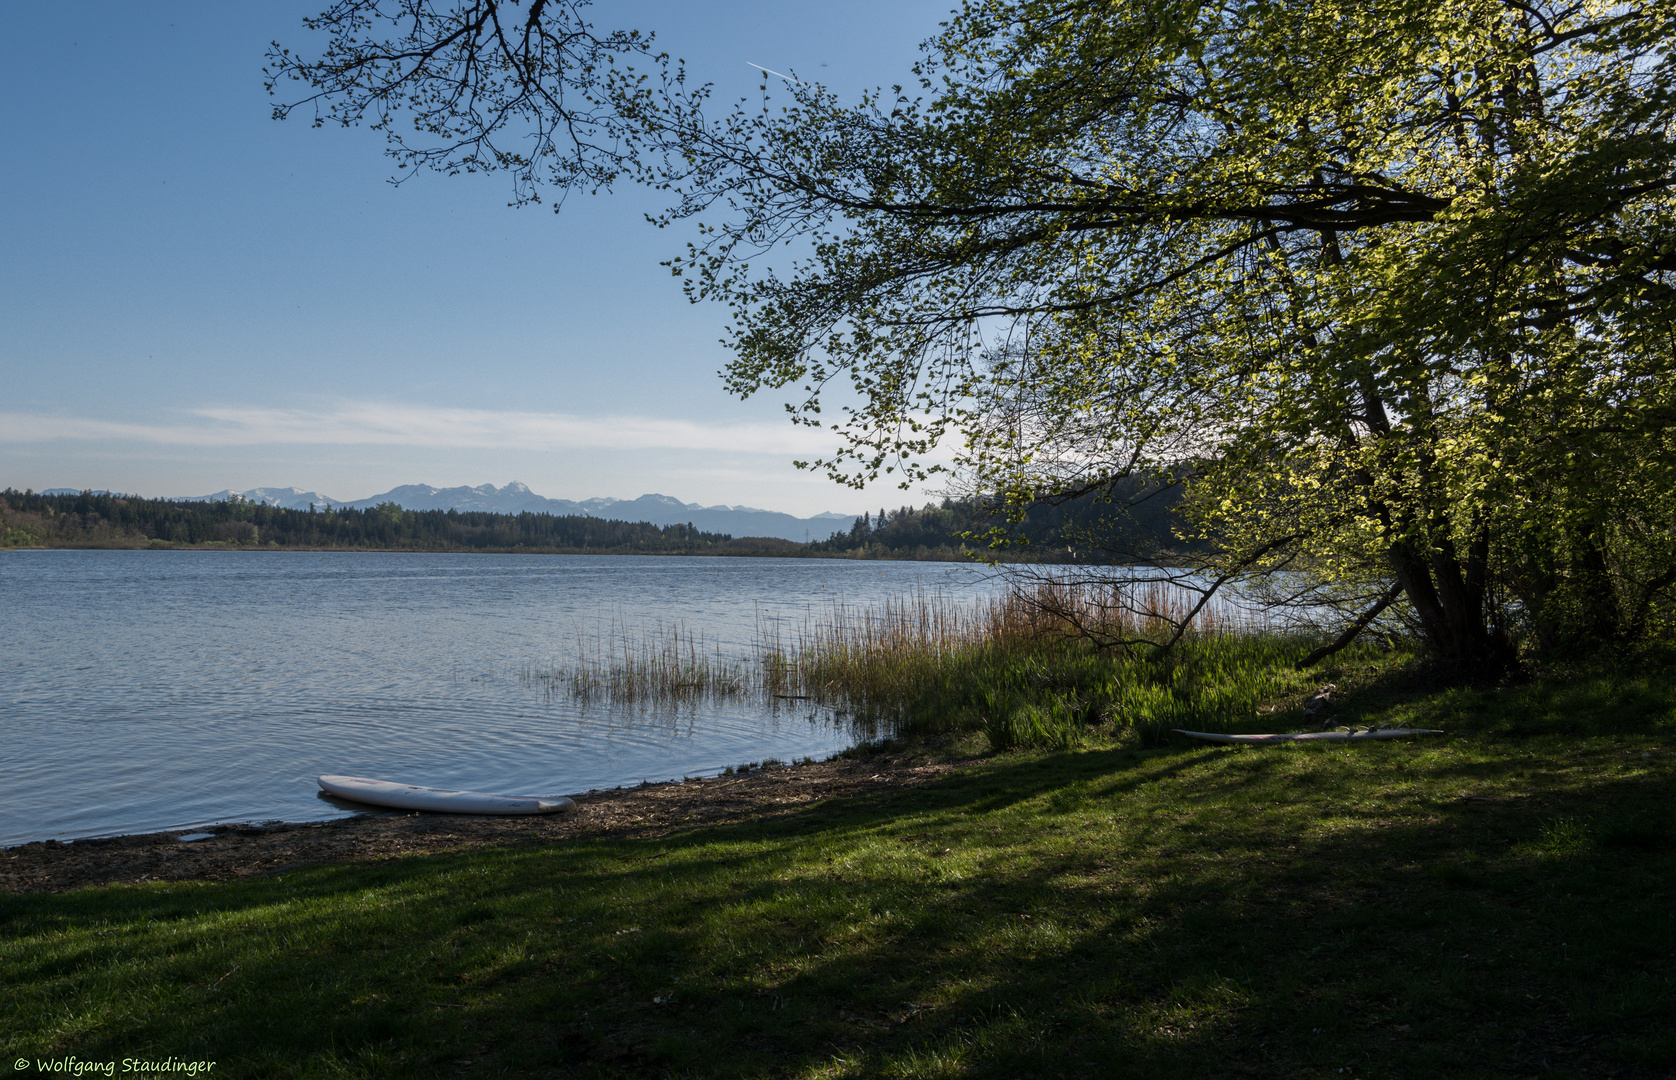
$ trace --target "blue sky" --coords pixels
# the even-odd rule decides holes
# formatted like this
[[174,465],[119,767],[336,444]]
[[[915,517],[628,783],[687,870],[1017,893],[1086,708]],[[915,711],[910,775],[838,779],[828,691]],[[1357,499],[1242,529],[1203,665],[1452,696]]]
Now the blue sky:
[[[572,196],[558,216],[545,207],[510,210],[507,178],[420,176],[397,188],[378,133],[272,121],[260,70],[269,40],[309,50],[300,19],[325,5],[314,3],[76,3],[10,7],[0,44],[1,132],[8,162],[0,178],[0,487],[100,487],[159,496],[292,484],[351,500],[417,481],[444,486],[521,480],[550,498],[633,497],[651,490],[706,504],[746,504],[795,513],[849,512],[908,501],[889,484],[854,493],[789,464],[829,445],[790,423],[774,397],[741,402],[721,390],[723,309],[690,306],[660,261],[678,252],[684,238],[642,220],[661,205],[655,194],[629,189],[598,197]],[[948,13],[949,1],[601,3],[591,10],[598,28],[641,27],[729,99],[757,93],[756,64],[818,80],[845,94],[906,81],[919,44]]]

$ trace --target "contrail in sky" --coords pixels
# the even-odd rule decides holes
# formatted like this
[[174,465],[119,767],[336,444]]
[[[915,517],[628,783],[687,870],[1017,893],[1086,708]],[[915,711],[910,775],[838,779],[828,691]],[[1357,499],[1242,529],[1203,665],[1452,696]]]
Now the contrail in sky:
[[796,83],[801,83],[801,81],[794,78],[753,63],[747,61],[747,65],[769,74]]

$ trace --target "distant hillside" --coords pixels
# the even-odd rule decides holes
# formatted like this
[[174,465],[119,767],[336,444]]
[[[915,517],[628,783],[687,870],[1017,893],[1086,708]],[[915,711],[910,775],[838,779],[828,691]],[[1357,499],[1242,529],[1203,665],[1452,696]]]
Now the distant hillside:
[[595,498],[579,502],[542,497],[520,482],[512,482],[499,489],[490,483],[473,487],[438,488],[423,484],[403,485],[366,499],[347,501],[296,488],[255,488],[240,492],[225,490],[208,495],[182,497],[171,501],[225,501],[236,496],[255,503],[296,510],[335,508],[367,509],[390,502],[408,510],[427,511],[435,510],[516,515],[524,513],[549,514],[558,517],[580,516],[663,525],[691,525],[700,532],[725,533],[741,537],[773,537],[791,541],[819,540],[848,525],[851,517],[831,512],[807,518],[745,506],[708,506],[683,502],[666,495],[648,494],[635,499]]
[[782,554],[781,545],[802,548],[772,539],[759,545],[763,552],[726,534],[704,532],[685,525],[656,525],[577,515],[464,513],[440,510],[414,511],[389,503],[369,508],[293,509],[244,500],[153,500],[88,492],[71,495],[8,491],[0,492],[0,547],[188,547],[346,549],[656,554]]
[[[660,524],[587,515],[524,511],[515,514],[447,509],[408,509],[391,500],[369,507],[313,505],[299,510],[230,493],[225,499],[151,500],[102,492],[0,492],[0,547],[204,547],[655,554],[692,554],[920,560],[964,560],[976,557],[1051,563],[1124,563],[1169,556],[1182,550],[1173,533],[1179,496],[1173,488],[1151,493],[1138,486],[1120,491],[1116,502],[1089,497],[1054,506],[1036,506],[1021,524],[1003,524],[976,500],[950,501],[865,515],[811,544],[768,535],[739,537],[685,523]],[[615,506],[646,507],[650,496]]]

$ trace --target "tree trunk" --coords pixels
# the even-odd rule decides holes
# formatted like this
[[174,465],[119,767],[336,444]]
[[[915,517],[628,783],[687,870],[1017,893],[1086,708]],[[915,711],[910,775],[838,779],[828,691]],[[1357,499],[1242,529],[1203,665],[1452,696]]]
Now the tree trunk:
[[1516,663],[1515,651],[1502,633],[1490,627],[1482,589],[1470,587],[1451,551],[1439,549],[1425,560],[1409,550],[1393,549],[1390,559],[1397,578],[1419,620],[1433,658],[1451,678],[1466,680],[1498,677]]

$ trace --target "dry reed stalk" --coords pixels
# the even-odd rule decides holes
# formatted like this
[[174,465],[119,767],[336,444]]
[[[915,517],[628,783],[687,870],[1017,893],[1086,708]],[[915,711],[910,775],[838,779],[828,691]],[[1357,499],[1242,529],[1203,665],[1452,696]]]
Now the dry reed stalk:
[[719,647],[707,646],[702,634],[693,633],[680,623],[635,635],[618,622],[591,640],[579,631],[576,648],[570,661],[539,669],[526,668],[522,676],[526,684],[542,684],[549,695],[562,692],[578,701],[600,700],[613,704],[635,704],[738,697],[751,689],[747,662],[725,658]]
[[[917,688],[945,674],[956,657],[1001,659],[1079,638],[1102,642],[1156,642],[1168,639],[1190,616],[1199,594],[1161,582],[1080,581],[1066,578],[1040,580],[982,600],[962,602],[945,594],[918,590],[865,608],[839,602],[786,636],[780,622],[759,617],[755,644],[749,655],[730,659],[680,623],[635,635],[619,623],[591,642],[580,635],[572,662],[526,675],[554,692],[562,688],[575,698],[629,704],[691,700],[807,698],[830,703],[885,706],[907,700]],[[1230,604],[1208,605],[1191,617],[1190,637],[1212,637],[1257,629]]]

